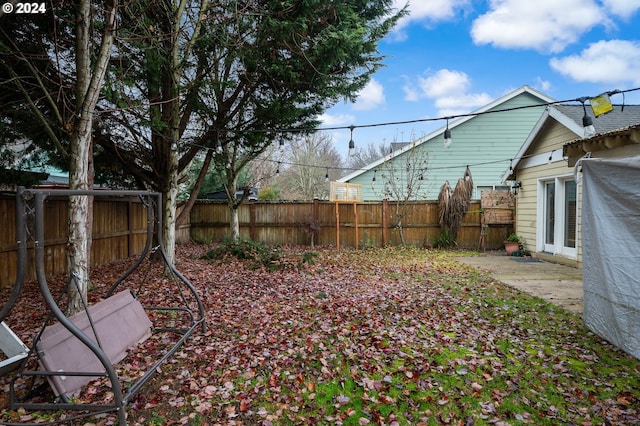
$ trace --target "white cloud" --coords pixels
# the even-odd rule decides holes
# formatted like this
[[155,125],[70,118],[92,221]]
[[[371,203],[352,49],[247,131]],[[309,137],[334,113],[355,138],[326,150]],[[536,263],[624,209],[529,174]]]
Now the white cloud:
[[426,98],[434,100],[434,104],[438,109],[438,114],[442,116],[449,116],[467,113],[492,101],[492,97],[485,93],[468,93],[471,86],[471,81],[468,75],[463,72],[454,70],[442,69],[427,77],[418,77],[416,85],[405,85],[405,100],[416,100],[419,98]]
[[409,16],[403,19],[410,21],[421,21],[425,20],[436,21],[440,21],[453,18],[458,10],[463,9],[469,5],[470,0],[416,0],[412,1],[402,0],[394,0],[393,7],[397,9],[402,8],[405,4],[409,3]]
[[352,108],[355,110],[371,110],[384,103],[385,99],[383,86],[377,81],[375,79],[371,79],[367,85],[358,93],[356,101]]
[[400,20],[394,30],[393,36],[395,41],[405,41],[408,35],[404,32],[404,28],[413,22],[421,22],[427,24],[442,21],[452,20],[458,11],[466,9],[470,4],[470,0],[415,0],[411,1],[405,0],[393,0],[393,6],[397,11],[408,3],[409,14]]
[[592,44],[578,55],[573,55],[562,58],[552,58],[549,65],[558,72],[580,82],[605,83],[628,83],[636,86],[640,85],[640,42],[636,41],[616,40],[600,41]]
[[355,117],[353,115],[345,114],[341,114],[335,115],[324,113],[317,118],[327,127],[338,126],[354,123]]
[[402,76],[405,81],[405,83],[403,87],[403,91],[405,95],[404,100],[412,102],[418,101],[420,97],[420,93],[418,88],[414,85],[409,76],[404,75]]
[[[610,25],[610,21],[606,16],[606,12],[592,0],[490,0],[489,11],[475,20],[472,26],[471,35],[476,44],[490,44],[496,47],[505,48],[512,48],[533,49],[543,52],[557,53],[561,51],[568,45],[576,42],[586,32],[597,25]],[[621,3],[626,0],[607,0],[611,2]]]
[[452,94],[461,94],[467,91],[470,85],[470,79],[466,73],[459,71],[445,69],[441,69],[434,74],[428,77],[418,79],[420,87],[426,97],[435,98],[446,96]]
[[539,89],[541,92],[545,93],[550,91],[552,87],[552,83],[551,82],[547,80],[543,80],[540,76],[536,78],[536,83],[535,87]]
[[640,0],[602,0],[604,6],[606,10],[615,15],[619,16],[623,18],[629,18],[636,12],[640,9]]

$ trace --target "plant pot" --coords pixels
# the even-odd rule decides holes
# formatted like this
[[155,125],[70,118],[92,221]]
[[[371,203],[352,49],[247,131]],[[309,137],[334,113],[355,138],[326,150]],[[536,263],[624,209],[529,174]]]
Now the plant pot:
[[506,254],[511,255],[519,250],[520,244],[520,242],[516,242],[506,241],[504,243]]

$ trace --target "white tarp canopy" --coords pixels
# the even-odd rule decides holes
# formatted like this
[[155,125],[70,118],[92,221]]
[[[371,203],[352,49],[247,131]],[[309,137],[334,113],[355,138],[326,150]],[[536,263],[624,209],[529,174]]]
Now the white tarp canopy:
[[584,318],[586,326],[597,334],[640,360],[640,156],[632,157],[587,159],[580,162],[583,169],[582,236],[584,299]]

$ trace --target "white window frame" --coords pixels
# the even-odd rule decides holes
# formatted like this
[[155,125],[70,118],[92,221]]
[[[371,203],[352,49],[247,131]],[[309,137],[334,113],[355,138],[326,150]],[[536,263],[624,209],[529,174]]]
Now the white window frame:
[[[537,245],[536,250],[540,252],[545,252],[577,260],[578,232],[577,225],[575,239],[576,243],[576,247],[568,247],[564,246],[565,236],[566,213],[565,204],[565,183],[573,180],[573,174],[566,174],[553,177],[540,178],[537,183],[538,187],[537,196],[537,226],[536,234]],[[551,182],[555,183],[554,206],[555,211],[554,238],[554,245],[545,244],[546,211],[545,207],[546,197],[545,185]],[[576,221],[578,218],[578,206],[580,201],[576,199]],[[578,192],[576,187],[576,198],[578,197]]]

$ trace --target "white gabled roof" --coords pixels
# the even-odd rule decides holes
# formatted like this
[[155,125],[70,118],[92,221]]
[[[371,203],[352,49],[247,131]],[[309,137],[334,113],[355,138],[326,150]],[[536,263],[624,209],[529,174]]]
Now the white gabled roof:
[[515,169],[535,139],[537,135],[546,122],[549,117],[553,118],[568,129],[573,132],[578,136],[580,136],[584,130],[582,126],[580,126],[574,121],[556,108],[548,105],[544,112],[539,119],[514,157],[513,161],[510,165],[510,169],[505,171],[502,177],[502,182],[506,182],[512,174],[512,169]]
[[[470,120],[474,119],[477,115],[490,110],[524,93],[528,93],[540,99],[545,102],[550,103],[555,102],[554,99],[526,85],[525,85],[468,114],[455,119],[448,123],[450,130]],[[339,179],[338,182],[347,182],[356,177],[366,172],[375,168],[381,164],[394,158],[418,146],[443,134],[446,129],[446,125],[427,135],[422,137],[415,141],[407,144],[401,148],[382,158],[350,174]]]
[[[596,130],[596,134],[605,134],[620,129],[637,124],[640,116],[640,105],[626,105],[627,112],[623,112],[624,108],[616,108],[611,112],[596,118],[590,108],[585,109],[583,105],[567,104],[557,104],[548,106],[518,151],[511,165],[514,170],[520,163],[538,135],[538,134],[550,117],[576,135],[576,139],[582,140],[584,129],[582,125],[582,118],[585,113],[591,118]],[[506,170],[502,177],[502,182],[508,181],[511,174],[511,170]],[[557,147],[558,152],[561,147]]]

